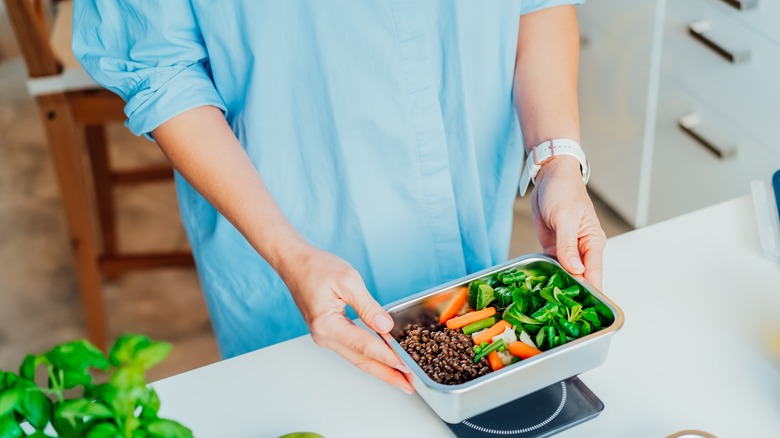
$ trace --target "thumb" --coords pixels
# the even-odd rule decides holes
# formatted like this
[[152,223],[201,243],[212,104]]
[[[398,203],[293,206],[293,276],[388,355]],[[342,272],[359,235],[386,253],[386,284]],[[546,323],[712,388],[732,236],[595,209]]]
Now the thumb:
[[355,309],[360,319],[373,330],[380,334],[387,333],[393,328],[394,322],[390,316],[378,303],[367,290],[363,281],[358,277],[358,281],[351,281],[345,291],[344,297],[346,302]]
[[567,220],[563,220],[558,223],[555,230],[556,238],[556,256],[563,267],[568,271],[573,274],[579,275],[584,273],[585,269],[580,257],[578,249],[578,241],[577,224]]

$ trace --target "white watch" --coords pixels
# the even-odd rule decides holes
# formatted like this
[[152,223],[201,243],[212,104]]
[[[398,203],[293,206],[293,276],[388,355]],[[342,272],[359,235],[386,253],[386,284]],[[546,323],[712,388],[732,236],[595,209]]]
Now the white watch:
[[531,154],[528,155],[520,177],[519,186],[520,195],[524,196],[531,181],[535,181],[535,177],[543,164],[552,159],[558,155],[570,155],[575,157],[579,160],[582,172],[583,182],[587,184],[590,174],[590,167],[584,152],[578,143],[569,139],[552,139],[544,142],[533,148]]

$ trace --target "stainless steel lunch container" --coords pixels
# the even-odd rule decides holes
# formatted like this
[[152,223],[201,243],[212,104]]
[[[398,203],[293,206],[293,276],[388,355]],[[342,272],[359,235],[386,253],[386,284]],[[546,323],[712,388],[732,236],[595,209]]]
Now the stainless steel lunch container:
[[472,281],[512,267],[523,268],[534,268],[553,265],[561,269],[560,263],[548,256],[539,254],[529,254],[395,302],[385,306],[395,321],[395,327],[388,342],[412,372],[412,383],[418,393],[443,421],[457,423],[598,366],[604,362],[612,334],[622,326],[624,319],[622,311],[610,300],[588,283],[578,280],[579,284],[610,308],[615,318],[613,323],[599,331],[543,353],[459,385],[444,385],[433,381],[400,345],[396,340],[407,323],[419,322],[425,311],[430,312],[434,302],[442,302]]

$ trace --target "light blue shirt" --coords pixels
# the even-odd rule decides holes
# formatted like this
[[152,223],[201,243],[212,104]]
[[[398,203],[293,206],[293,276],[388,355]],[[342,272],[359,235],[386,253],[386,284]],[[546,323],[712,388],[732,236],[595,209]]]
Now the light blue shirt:
[[[136,134],[146,134],[179,113],[207,104],[220,108],[285,216],[310,243],[345,258],[361,273],[369,290],[382,305],[506,260],[515,198],[523,155],[521,135],[512,100],[513,75],[520,14],[581,0],[492,0],[488,1],[352,0],[315,1],[203,0],[75,0],[73,51],[94,79],[126,99],[127,126]],[[307,333],[307,327],[282,281],[236,229],[177,174],[177,189],[182,217],[192,247],[216,336],[224,358],[236,355]]]

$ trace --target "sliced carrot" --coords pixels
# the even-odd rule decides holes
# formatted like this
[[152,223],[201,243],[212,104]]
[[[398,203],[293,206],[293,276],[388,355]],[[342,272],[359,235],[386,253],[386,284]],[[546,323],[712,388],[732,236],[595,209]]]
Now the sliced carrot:
[[[457,293],[457,292],[451,294],[437,294],[428,299],[424,302],[424,306],[430,309],[434,309],[438,311],[442,309],[446,304],[450,302]],[[467,290],[467,287],[463,286],[462,288]]]
[[473,339],[475,345],[480,345],[484,342],[492,343],[492,338],[502,333],[508,328],[512,327],[510,323],[504,320],[502,320],[480,333],[476,336]]
[[469,324],[492,316],[496,313],[496,309],[492,307],[488,307],[478,311],[474,311],[470,312],[458,317],[452,318],[446,321],[447,327],[454,330],[460,328],[464,327]]
[[504,366],[499,356],[497,351],[493,351],[487,355],[487,358],[490,366],[493,371],[496,371],[504,367]]
[[513,355],[522,359],[526,359],[536,355],[542,353],[541,351],[520,341],[512,342],[508,347],[508,351]]
[[440,323],[445,324],[449,320],[456,316],[465,303],[467,299],[468,295],[468,288],[464,288],[459,291],[453,296],[451,301],[449,302],[440,315]]

